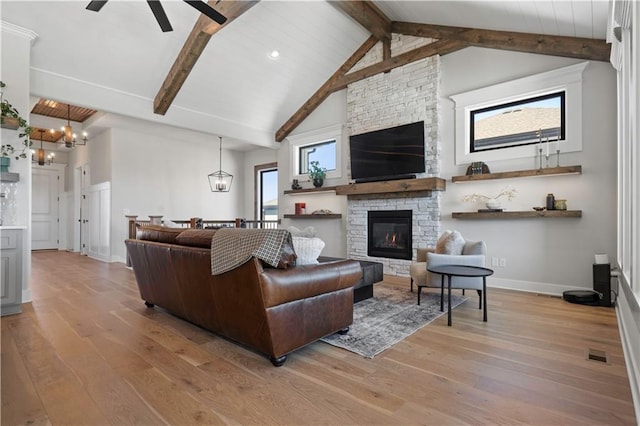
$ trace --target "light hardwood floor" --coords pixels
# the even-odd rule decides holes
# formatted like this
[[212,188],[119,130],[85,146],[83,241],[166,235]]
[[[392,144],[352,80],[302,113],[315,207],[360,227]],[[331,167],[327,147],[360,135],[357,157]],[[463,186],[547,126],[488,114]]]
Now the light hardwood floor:
[[[532,424],[547,425],[636,424],[614,309],[569,304],[557,298],[493,289],[489,289],[489,321],[483,324],[475,293],[453,312],[453,327],[447,327],[445,315],[371,360],[318,341],[293,353],[283,367],[276,368],[265,358],[159,310],[146,308],[140,299],[132,272],[120,264],[107,264],[67,252],[44,252],[33,254],[32,303],[23,305],[24,313],[1,318],[1,349],[2,425],[33,424],[76,425],[178,424],[429,424],[433,425]],[[588,348],[606,352],[609,363],[586,360]],[[408,290],[408,279],[388,277],[380,285],[401,285]]]

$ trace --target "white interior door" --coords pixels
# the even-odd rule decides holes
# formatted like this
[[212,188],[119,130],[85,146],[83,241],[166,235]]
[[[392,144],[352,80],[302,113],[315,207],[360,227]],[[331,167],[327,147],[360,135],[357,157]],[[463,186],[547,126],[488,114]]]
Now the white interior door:
[[60,171],[52,168],[33,168],[32,175],[32,250],[54,249],[58,249],[59,207],[59,189]]
[[91,212],[89,200],[90,174],[90,169],[89,164],[82,165],[81,176],[81,188],[80,211],[80,244],[81,246],[80,250],[81,254],[87,255],[89,250],[89,236],[90,232],[89,223],[91,219]]

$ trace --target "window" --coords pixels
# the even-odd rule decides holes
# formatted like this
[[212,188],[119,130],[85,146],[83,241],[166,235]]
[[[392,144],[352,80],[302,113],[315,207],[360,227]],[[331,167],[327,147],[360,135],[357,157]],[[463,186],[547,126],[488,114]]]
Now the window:
[[269,164],[255,165],[256,188],[255,195],[256,217],[259,220],[278,220],[278,174],[277,163],[267,163]]
[[327,169],[326,179],[339,178],[342,176],[342,153],[344,148],[342,142],[342,125],[338,125],[291,136],[287,138],[290,143],[291,148],[291,152],[290,156],[291,160],[291,179],[297,179],[303,182],[310,180],[307,175],[311,161],[318,161],[320,166]]
[[564,139],[565,129],[565,91],[549,94],[477,109],[470,111],[470,152],[498,149],[537,143],[541,140],[555,141]]
[[309,173],[308,172],[311,161],[318,161],[320,167],[324,167],[328,171],[336,171],[336,143],[335,139],[300,147],[298,151],[298,174],[300,175]]
[[[481,161],[486,162],[511,159],[534,157],[538,155],[536,143],[540,140],[536,133],[542,129],[542,140],[556,141],[559,132],[560,140],[556,146],[562,153],[582,151],[582,75],[589,62],[585,62],[457,94],[450,97],[455,103],[455,164],[460,165]],[[536,124],[529,126],[522,126],[516,119],[537,111],[549,117],[549,122],[542,118],[535,119]],[[507,128],[499,129],[504,124]],[[531,121],[527,118],[523,121]]]

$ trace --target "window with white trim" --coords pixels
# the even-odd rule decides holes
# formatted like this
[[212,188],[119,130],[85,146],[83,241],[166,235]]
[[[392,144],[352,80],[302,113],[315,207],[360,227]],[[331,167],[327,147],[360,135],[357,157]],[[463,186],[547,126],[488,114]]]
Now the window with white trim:
[[291,179],[297,179],[303,182],[309,180],[308,175],[309,166],[312,161],[318,161],[320,167],[324,167],[327,171],[326,176],[327,179],[342,177],[342,125],[333,126],[288,137],[291,147]]

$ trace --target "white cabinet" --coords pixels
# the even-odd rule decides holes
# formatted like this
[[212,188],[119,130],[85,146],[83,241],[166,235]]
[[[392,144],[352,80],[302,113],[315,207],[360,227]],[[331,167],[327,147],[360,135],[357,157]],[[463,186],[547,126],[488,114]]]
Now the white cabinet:
[[7,315],[21,312],[22,292],[22,230],[18,229],[2,229],[0,232],[0,311],[1,315]]

